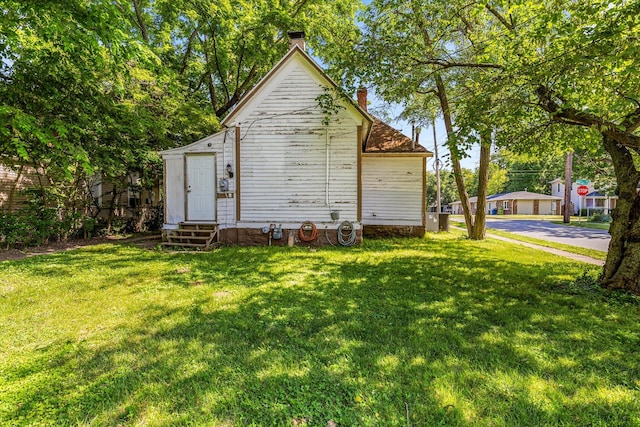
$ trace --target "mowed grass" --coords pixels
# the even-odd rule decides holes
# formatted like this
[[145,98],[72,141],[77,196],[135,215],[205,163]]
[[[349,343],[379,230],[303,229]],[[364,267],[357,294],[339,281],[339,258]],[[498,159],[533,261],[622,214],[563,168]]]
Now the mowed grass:
[[[595,259],[605,261],[607,257],[607,252],[571,245],[535,238],[492,228],[490,228],[490,222],[486,229],[486,234],[506,237],[515,240],[551,248],[562,250],[566,252],[582,255]],[[459,228],[463,230],[467,228],[464,222],[452,221],[451,225]]]
[[577,227],[588,228],[594,229],[609,230],[611,223],[595,222],[591,222],[584,219],[581,221],[577,220],[573,220],[568,224],[566,224],[562,221],[552,221],[552,223],[560,225]]
[[[541,246],[562,250],[568,252],[586,256],[595,259],[605,261],[607,257],[607,252],[571,245],[525,236],[520,234],[507,232],[502,230],[487,228],[487,234],[492,234],[505,237],[524,242],[535,244]],[[464,223],[460,224],[460,227],[465,227]]]
[[182,425],[291,425],[388,426],[640,425],[640,304],[637,298],[605,293],[588,285],[597,269],[500,241],[472,242],[456,232],[418,239],[369,241],[357,248],[323,248],[313,252],[305,248],[224,248],[204,254],[171,254],[118,245],[102,245],[59,254],[0,263],[0,425],[134,425],[157,426]]

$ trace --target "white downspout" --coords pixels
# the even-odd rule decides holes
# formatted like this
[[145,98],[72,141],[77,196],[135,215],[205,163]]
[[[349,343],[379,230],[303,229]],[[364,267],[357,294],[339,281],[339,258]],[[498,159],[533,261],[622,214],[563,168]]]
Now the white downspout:
[[329,167],[330,158],[329,145],[330,141],[328,133],[328,128],[327,126],[325,134],[326,154],[326,171],[325,178],[326,176],[325,189],[325,206],[329,207],[329,175],[330,171]]

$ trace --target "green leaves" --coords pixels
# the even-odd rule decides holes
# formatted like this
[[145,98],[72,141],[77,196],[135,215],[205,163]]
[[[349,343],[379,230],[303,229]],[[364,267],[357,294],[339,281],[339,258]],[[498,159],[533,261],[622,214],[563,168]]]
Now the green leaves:
[[339,95],[341,94],[335,95],[335,90],[331,89],[327,87],[323,87],[324,92],[320,95],[318,95],[315,99],[324,116],[322,123],[324,126],[328,126],[331,122],[332,116],[337,115],[340,111],[346,108],[341,104],[339,102],[337,98],[341,96]]

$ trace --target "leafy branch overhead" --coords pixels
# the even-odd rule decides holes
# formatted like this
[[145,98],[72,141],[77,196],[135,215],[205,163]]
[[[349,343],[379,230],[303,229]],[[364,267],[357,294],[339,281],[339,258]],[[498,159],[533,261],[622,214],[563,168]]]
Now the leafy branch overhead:
[[336,41],[353,39],[358,30],[353,18],[362,5],[357,0],[313,1],[230,0],[215,2],[208,0],[67,0],[63,1],[5,0],[0,7],[0,123],[0,164],[15,167],[30,166],[42,172],[43,185],[55,185],[65,189],[59,193],[69,195],[59,203],[81,211],[91,202],[82,199],[84,185],[98,172],[111,181],[125,182],[129,172],[136,171],[156,177],[162,172],[157,163],[148,161],[156,151],[190,143],[216,131],[220,120],[277,62],[288,49],[287,30],[306,29],[315,55],[325,59],[336,47]]
[[[606,153],[615,171],[618,200],[611,229],[612,240],[601,282],[609,288],[621,288],[640,293],[640,197],[637,190],[640,178],[637,160],[640,153],[640,54],[640,2],[621,0],[544,1],[470,0],[372,0],[363,16],[363,36],[356,47],[338,60],[352,80],[363,79],[376,85],[377,91],[384,99],[411,106],[414,100],[434,95],[438,100],[448,133],[452,161],[479,140],[483,150],[490,143],[516,152],[535,153],[552,151]],[[464,187],[459,185],[460,198],[464,200]]]

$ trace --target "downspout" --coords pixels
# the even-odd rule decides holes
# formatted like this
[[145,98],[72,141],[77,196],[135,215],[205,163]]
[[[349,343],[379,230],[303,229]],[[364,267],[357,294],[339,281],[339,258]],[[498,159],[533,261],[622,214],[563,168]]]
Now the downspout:
[[329,207],[329,175],[330,171],[329,166],[330,157],[329,146],[330,141],[328,133],[328,125],[326,128],[325,134],[326,156],[326,172],[325,177],[326,175],[325,190],[325,206]]

